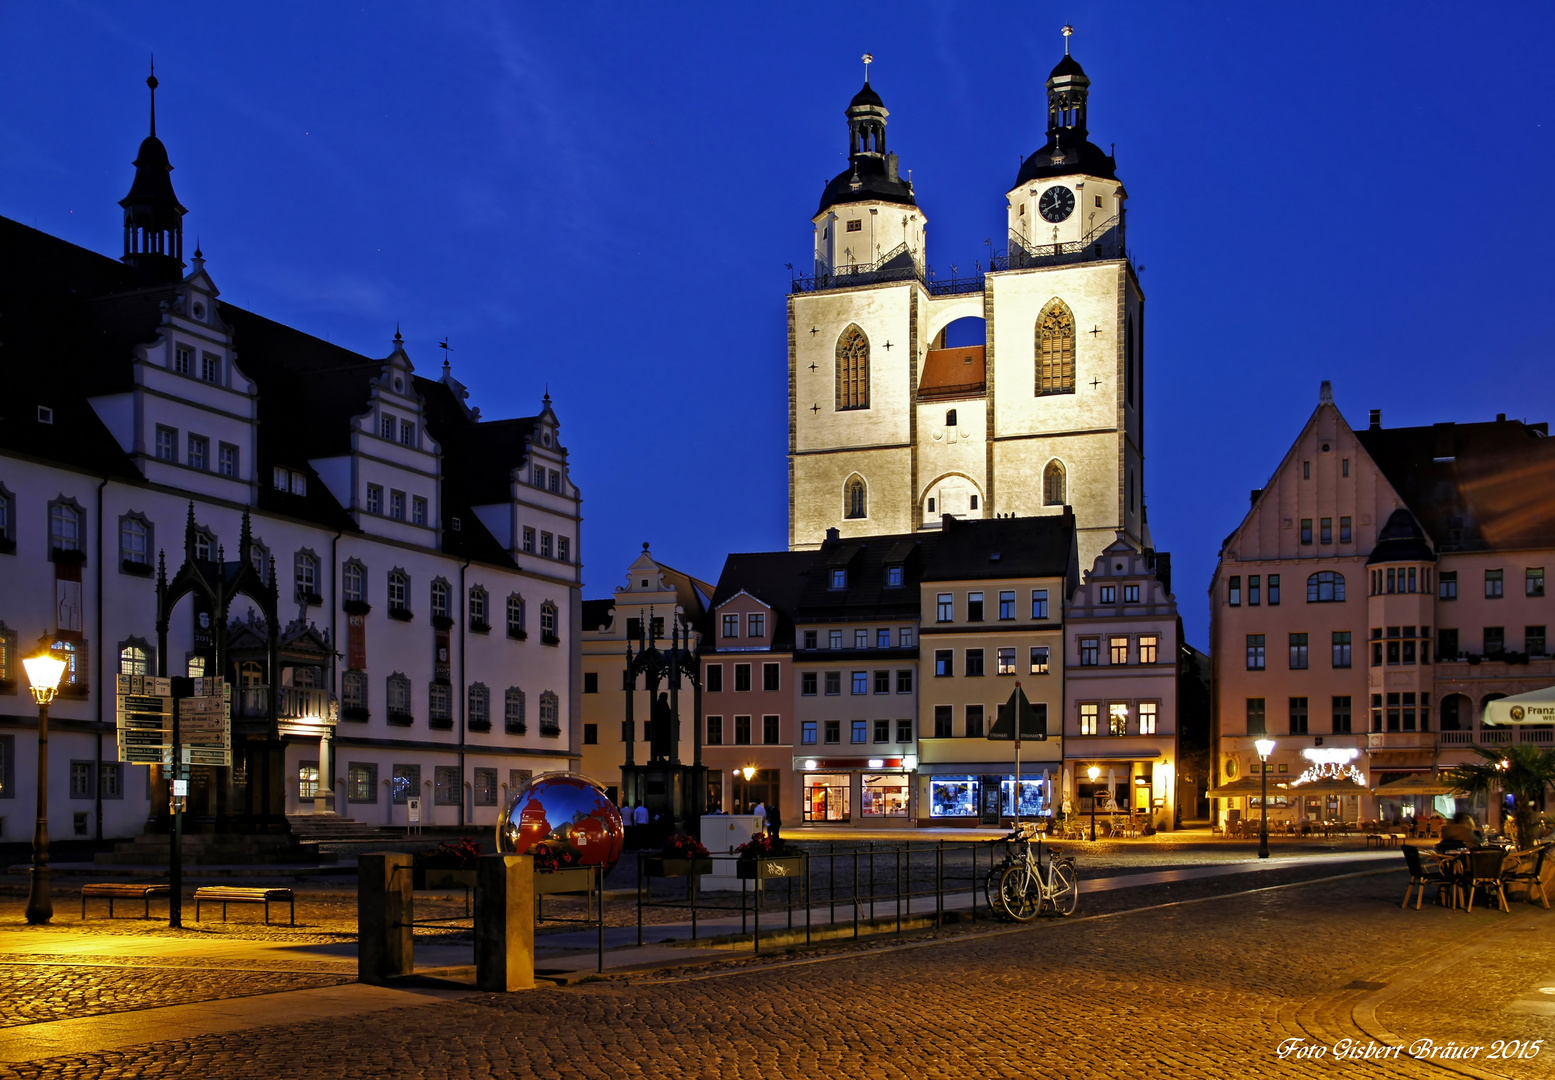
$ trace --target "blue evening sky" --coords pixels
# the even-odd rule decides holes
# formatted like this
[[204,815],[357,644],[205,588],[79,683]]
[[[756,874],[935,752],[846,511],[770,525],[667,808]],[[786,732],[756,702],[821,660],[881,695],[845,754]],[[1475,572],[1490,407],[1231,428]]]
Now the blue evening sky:
[[146,124],[146,57],[157,54],[159,129],[176,167],[174,182],[216,281],[230,301],[371,355],[385,355],[397,320],[421,372],[436,373],[449,337],[456,371],[488,418],[533,414],[548,384],[584,497],[587,596],[609,596],[644,539],[667,563],[714,580],[726,553],[786,545],[785,263],[806,263],[817,196],[846,159],[845,105],[861,83],[860,53],[874,53],[873,83],[891,111],[890,138],[930,220],[930,263],[971,267],[1004,232],[1004,197],[1022,156],[1043,143],[1045,77],[1062,52],[1061,24],[1075,23],[1074,52],[1092,79],[1091,138],[1115,150],[1131,199],[1130,238],[1148,298],[1146,492],[1155,541],[1175,554],[1176,592],[1193,643],[1206,646],[1206,586],[1218,550],[1313,408],[1325,377],[1352,425],[1377,406],[1387,426],[1512,417],[1555,420],[1551,317],[1552,23],[1551,5],[1052,3],[736,4],[270,3],[0,3],[0,213],[109,255],[121,250],[119,207]]

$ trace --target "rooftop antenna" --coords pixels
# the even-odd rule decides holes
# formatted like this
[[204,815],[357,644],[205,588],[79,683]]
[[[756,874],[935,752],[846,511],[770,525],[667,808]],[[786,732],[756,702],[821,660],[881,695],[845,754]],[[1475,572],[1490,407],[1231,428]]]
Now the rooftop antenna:
[[1061,29],[1064,39],[1065,51],[1065,55],[1069,56],[1069,38],[1074,32],[1072,25],[1064,25]]
[[156,134],[155,123],[155,90],[159,84],[154,73],[154,53],[151,57],[150,73],[147,80],[147,84],[150,90],[150,134],[153,138]]
[[865,80],[866,86],[869,82],[869,66],[874,60],[871,53],[866,52],[862,56],[862,60],[865,66]]

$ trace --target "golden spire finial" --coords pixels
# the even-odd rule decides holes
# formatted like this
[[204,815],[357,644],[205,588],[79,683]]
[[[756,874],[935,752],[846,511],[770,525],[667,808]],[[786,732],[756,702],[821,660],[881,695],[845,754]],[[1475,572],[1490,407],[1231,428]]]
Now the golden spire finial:
[[1061,32],[1064,38],[1065,54],[1067,57],[1069,54],[1069,39],[1074,32],[1074,28],[1070,25],[1066,25],[1061,28]]
[[862,56],[862,60],[865,66],[865,83],[868,84],[869,80],[869,65],[875,60],[871,53],[866,52]]

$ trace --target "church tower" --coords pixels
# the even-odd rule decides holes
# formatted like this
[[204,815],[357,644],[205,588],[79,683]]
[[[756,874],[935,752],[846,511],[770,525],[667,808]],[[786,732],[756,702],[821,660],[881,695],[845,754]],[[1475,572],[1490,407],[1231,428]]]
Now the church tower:
[[141,145],[134,164],[136,171],[130,192],[119,202],[124,211],[124,251],[122,261],[135,270],[145,284],[164,284],[179,281],[183,276],[182,244],[184,207],[178,202],[169,177],[172,169],[166,148],[156,134],[155,93],[158,83],[153,71],[146,81],[150,91],[150,133]]
[[[1151,546],[1143,517],[1143,295],[1124,244],[1125,193],[1111,157],[1088,140],[1089,78],[1067,49],[1046,82],[1046,143],[1024,160],[1006,199],[1008,247],[974,275],[936,276],[926,260],[925,217],[885,145],[886,109],[868,82],[849,105],[850,166],[828,184],[815,218],[815,274],[794,281],[788,303],[790,399],[790,547],[818,547],[831,527],[851,537],[940,528],[944,517],[1032,516],[1074,510],[1080,537],[1079,565],[1086,566],[1121,532],[1140,546]],[[946,344],[947,329],[955,322],[962,337],[981,328],[982,344]]]

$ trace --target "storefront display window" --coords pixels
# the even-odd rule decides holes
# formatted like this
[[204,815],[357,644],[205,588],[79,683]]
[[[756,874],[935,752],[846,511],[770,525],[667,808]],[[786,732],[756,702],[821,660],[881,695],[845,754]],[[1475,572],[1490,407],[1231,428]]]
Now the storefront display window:
[[803,814],[805,822],[820,821],[846,821],[850,819],[850,776],[846,774],[808,774],[803,777]]
[[907,817],[909,813],[909,780],[906,774],[885,774],[881,775],[865,775],[862,779],[862,813],[864,817]]
[[[1023,817],[1031,817],[1051,812],[1043,795],[1043,784],[1040,778],[1023,777],[1021,783],[1021,803],[1019,814]],[[1002,813],[1007,816],[1013,815],[1014,776],[1012,775],[1001,780],[1002,796]]]
[[946,776],[930,779],[930,817],[975,817],[979,810],[979,781],[973,776]]

